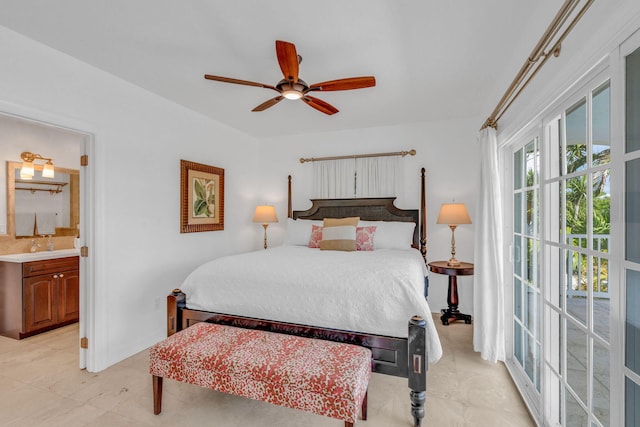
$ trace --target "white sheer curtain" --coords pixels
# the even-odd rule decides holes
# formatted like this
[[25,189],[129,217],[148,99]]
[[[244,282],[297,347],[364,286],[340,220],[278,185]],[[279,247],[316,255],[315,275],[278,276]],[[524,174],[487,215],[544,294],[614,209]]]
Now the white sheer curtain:
[[313,176],[314,198],[388,197],[397,195],[401,185],[400,156],[385,156],[381,157],[356,158],[333,160],[313,161]]
[[480,352],[483,359],[495,362],[505,359],[504,297],[503,264],[502,206],[496,130],[488,126],[479,132],[478,139],[481,150],[481,166],[479,200],[477,206],[476,219],[474,287],[474,334],[473,338],[474,350]]
[[313,172],[314,198],[351,198],[355,197],[355,159],[344,159],[338,160],[313,161]]
[[386,197],[398,195],[400,156],[386,156],[384,157],[376,157],[360,158],[356,159],[356,191],[357,197]]

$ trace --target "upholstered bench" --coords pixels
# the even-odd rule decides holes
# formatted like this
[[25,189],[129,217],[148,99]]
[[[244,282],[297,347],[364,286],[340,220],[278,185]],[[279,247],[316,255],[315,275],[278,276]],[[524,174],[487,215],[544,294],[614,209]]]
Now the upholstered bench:
[[362,419],[366,419],[367,388],[371,370],[371,351],[366,348],[347,344],[201,322],[181,331],[150,347],[150,372],[153,378],[154,414],[161,413],[162,387],[163,377],[223,392],[344,420],[346,427],[353,426],[362,408]]

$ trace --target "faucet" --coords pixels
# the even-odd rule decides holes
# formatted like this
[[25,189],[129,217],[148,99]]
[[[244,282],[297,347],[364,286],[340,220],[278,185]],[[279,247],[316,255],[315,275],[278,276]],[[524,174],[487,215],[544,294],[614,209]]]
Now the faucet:
[[36,252],[40,246],[40,245],[36,240],[32,239],[31,242],[30,252]]

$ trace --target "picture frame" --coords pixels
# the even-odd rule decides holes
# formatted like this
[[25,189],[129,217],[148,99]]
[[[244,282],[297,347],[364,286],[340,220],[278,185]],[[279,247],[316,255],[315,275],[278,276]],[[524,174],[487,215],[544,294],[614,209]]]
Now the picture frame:
[[180,218],[181,223],[180,232],[185,233],[224,230],[224,169],[181,159],[180,185],[181,189]]

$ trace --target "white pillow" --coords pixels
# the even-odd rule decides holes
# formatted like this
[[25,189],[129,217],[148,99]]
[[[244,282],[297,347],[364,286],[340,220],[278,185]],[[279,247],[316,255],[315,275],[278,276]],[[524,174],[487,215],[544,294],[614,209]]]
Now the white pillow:
[[287,224],[286,235],[284,245],[291,245],[308,246],[310,239],[313,225],[323,226],[323,220],[305,220],[301,219],[295,220],[287,217]]
[[411,249],[413,242],[413,236],[416,224],[412,222],[378,221],[365,221],[361,220],[358,225],[362,227],[371,226],[376,226],[374,245],[374,249]]

